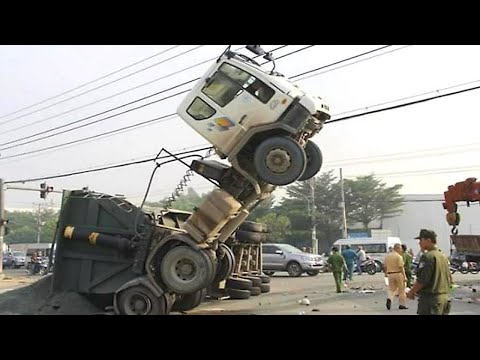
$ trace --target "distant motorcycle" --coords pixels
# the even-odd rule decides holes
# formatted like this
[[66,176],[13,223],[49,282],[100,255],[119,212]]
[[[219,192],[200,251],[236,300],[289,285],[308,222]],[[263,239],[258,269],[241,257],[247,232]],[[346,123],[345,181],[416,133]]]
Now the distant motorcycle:
[[30,262],[27,266],[27,272],[29,276],[30,276],[34,275],[38,273],[40,276],[44,276],[50,272],[49,266],[49,262],[48,258],[43,258],[45,259],[41,259],[34,263]]
[[[365,272],[371,275],[372,275],[376,274],[378,270],[377,263],[373,260],[369,258],[366,259],[366,260],[361,263],[361,266],[362,272]],[[357,272],[357,268],[355,265],[354,270],[354,272]]]

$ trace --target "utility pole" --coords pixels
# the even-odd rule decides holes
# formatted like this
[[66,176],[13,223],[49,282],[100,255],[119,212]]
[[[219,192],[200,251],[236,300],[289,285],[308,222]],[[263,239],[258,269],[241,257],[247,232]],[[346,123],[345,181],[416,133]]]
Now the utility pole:
[[40,243],[41,228],[42,224],[41,219],[41,206],[42,205],[38,204],[37,216],[36,221],[37,219],[37,243]]
[[0,280],[4,278],[3,269],[3,245],[5,229],[5,212],[4,207],[5,201],[4,197],[5,193],[4,188],[4,181],[1,177],[0,180],[0,251]]
[[343,230],[342,234],[344,239],[347,239],[348,233],[347,235],[347,230],[346,211],[345,201],[344,186],[343,179],[342,168],[340,168],[340,177],[341,197],[341,203],[343,222],[342,230]]
[[315,181],[314,177],[312,177],[309,182],[311,193],[311,204],[310,208],[311,216],[311,225],[312,247],[312,251],[314,254],[318,254],[318,241],[316,237],[316,226],[315,209],[316,211],[315,202],[315,196],[314,191]]

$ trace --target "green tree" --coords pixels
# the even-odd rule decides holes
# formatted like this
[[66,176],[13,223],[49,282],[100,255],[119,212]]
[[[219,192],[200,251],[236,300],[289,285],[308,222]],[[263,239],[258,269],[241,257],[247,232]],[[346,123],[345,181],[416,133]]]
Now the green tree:
[[391,187],[386,187],[386,184],[375,178],[373,174],[358,177],[354,180],[346,179],[344,183],[345,193],[345,198],[347,213],[347,218],[350,223],[358,222],[362,224],[364,229],[368,229],[371,222],[378,220],[383,226],[383,219],[395,216],[402,212],[403,197],[398,193],[402,185],[395,185]]
[[58,216],[58,212],[48,208],[44,208],[39,211],[31,212],[30,211],[24,212],[12,212],[6,211],[6,216],[9,220],[8,229],[9,227],[9,232],[5,237],[5,242],[8,244],[21,243],[33,243],[37,241],[38,225],[38,220],[42,224],[40,228],[40,242],[47,243],[52,242],[55,232]]
[[[341,198],[340,188],[339,183],[333,174],[333,170],[324,173],[313,179],[314,185],[315,213],[314,218],[316,226],[316,236],[318,240],[320,253],[326,251],[330,248],[334,241],[341,237],[342,214],[339,205]],[[307,246],[312,246],[312,225],[311,210],[312,206],[310,182],[297,182],[287,187],[287,196],[281,202],[279,211],[283,214],[289,217],[292,225],[292,235],[288,238],[289,242],[298,247]]]
[[[199,205],[205,196],[205,194],[199,195],[194,189],[189,187],[186,193],[180,195],[176,199],[169,208],[180,210],[187,211],[193,211],[195,207]],[[145,205],[153,207],[163,207],[169,198],[167,197],[162,200],[158,202],[146,202]]]
[[271,212],[274,206],[274,198],[275,197],[271,196],[259,203],[250,214],[248,218],[248,220],[259,222],[258,219],[266,215]]
[[283,242],[290,233],[290,228],[291,226],[289,218],[284,215],[279,214],[271,212],[261,217],[257,218],[257,222],[266,224],[269,230],[270,236],[274,242]]

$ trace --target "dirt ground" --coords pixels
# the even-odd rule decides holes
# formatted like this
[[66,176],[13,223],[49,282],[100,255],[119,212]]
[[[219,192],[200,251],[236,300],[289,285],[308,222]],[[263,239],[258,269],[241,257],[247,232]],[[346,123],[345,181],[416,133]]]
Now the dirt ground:
[[53,296],[49,296],[51,286],[52,276],[48,275],[39,279],[36,277],[14,277],[0,281],[0,290],[5,290],[11,287],[18,287],[14,289],[0,294],[0,315],[84,315],[100,313],[101,309],[98,308],[80,294],[72,292],[66,292],[58,293]]

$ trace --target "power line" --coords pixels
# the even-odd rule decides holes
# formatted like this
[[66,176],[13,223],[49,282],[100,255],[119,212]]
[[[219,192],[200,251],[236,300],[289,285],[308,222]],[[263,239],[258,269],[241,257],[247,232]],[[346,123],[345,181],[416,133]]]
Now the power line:
[[[74,172],[83,172],[88,171],[94,169],[106,167],[118,164],[118,161],[114,162],[112,162],[101,164],[78,170],[72,170],[72,174]],[[207,144],[203,144],[175,149],[171,151],[178,152],[183,152],[183,151],[195,149],[194,151],[200,151],[196,149],[199,148],[201,150],[205,147],[209,146],[208,142]],[[151,154],[146,155],[138,156],[137,157],[125,160],[124,161],[129,163],[133,163],[139,160],[142,160],[146,158],[151,158],[155,157]],[[50,178],[57,176],[59,174],[52,174],[54,175],[49,175]],[[22,181],[17,181],[20,182]],[[143,192],[142,195],[143,197]]]
[[[352,115],[343,117],[336,119],[332,119],[325,122],[327,124],[342,121],[375,113],[392,110],[399,108],[417,104],[437,99],[444,97],[455,95],[466,92],[479,89],[480,85],[475,87],[461,90],[445,94],[443,94],[424,99],[414,101],[385,108],[370,111],[359,114]],[[133,128],[171,116],[175,116],[177,114],[171,114],[129,126],[108,132],[66,143],[39,149],[17,154],[12,155],[0,158],[0,160],[5,160],[10,158],[14,158],[25,155],[50,149],[57,148],[62,146],[71,144],[94,138],[110,134],[113,134],[123,130]]]
[[348,61],[357,58],[371,53],[376,52],[389,47],[393,45],[387,45],[382,47],[375,49],[359,54],[355,55],[351,57],[334,62],[311,70],[301,73],[291,77],[289,78],[292,79],[316,71],[329,67]]
[[370,108],[379,106],[393,103],[414,98],[421,96],[424,96],[432,93],[436,93],[454,88],[461,87],[467,85],[471,85],[471,84],[480,82],[480,80],[476,80],[467,82],[459,84],[458,84],[443,88],[426,92],[401,98],[371,105],[367,107],[358,108],[350,110],[335,114],[335,116],[337,116],[345,114],[363,110],[367,110]]
[[[200,79],[201,78],[196,78],[183,83],[160,91],[130,102],[87,117],[63,125],[48,129],[44,131],[13,140],[0,144],[0,146],[7,145],[34,137],[75,124],[109,112],[121,108],[157,95]],[[180,95],[192,89],[189,89],[184,91],[149,103],[105,118],[97,121],[94,121],[86,125],[77,127],[51,135],[7,147],[1,148],[0,150],[4,150],[13,148],[31,143],[55,136],[66,132],[93,124],[143,107]],[[293,54],[312,46],[307,46],[307,47],[285,54],[282,57]],[[48,120],[44,119],[22,127],[30,126],[36,123]],[[275,51],[286,46],[284,45],[270,51]],[[4,133],[8,133],[10,131],[5,131]],[[13,131],[20,128],[10,130]],[[242,49],[240,48],[234,51]]]
[[[146,99],[173,89],[201,79],[199,77],[171,87],[135,100],[130,102],[84,118],[70,122],[70,123],[45,130],[31,135],[16,139],[0,144],[0,146],[8,145],[14,143],[34,137],[80,122],[87,120],[94,117],[132,104]],[[3,134],[4,134],[28,127],[45,121],[71,112],[110,98],[153,82],[173,75],[182,72],[186,71],[186,70],[216,59],[215,57],[193,65],[171,73],[133,88],[127,89],[127,90],[79,107],[42,119],[36,121],[10,130],[4,131]],[[31,141],[6,148],[0,149],[3,150],[30,143],[41,139],[36,139],[38,140]],[[276,51],[287,46],[288,45],[282,45],[270,51]],[[287,54],[280,57],[289,55],[308,48],[310,46]],[[243,47],[233,50],[236,51],[241,50]],[[153,102],[149,104],[155,103]]]
[[[415,158],[419,156],[425,157],[443,155],[448,155],[461,152],[465,152],[473,150],[478,150],[478,148],[471,148],[452,150],[446,150],[450,149],[475,145],[479,146],[480,143],[472,143],[472,144],[449,146],[450,147],[443,147],[413,151],[405,152],[401,152],[379,155],[345,159],[341,160],[333,161],[325,164],[326,166],[333,167],[337,167],[343,165],[356,165],[362,163],[372,163],[386,161],[391,161]],[[423,153],[430,151],[443,151],[445,152],[427,154]]]
[[[144,86],[151,84],[158,81],[169,77],[182,72],[215,59],[216,58],[212,58],[204,61],[168,74],[164,75],[160,77],[149,81],[128,89],[124,90],[108,96],[94,101],[72,109],[47,117],[9,130],[2,132],[4,134],[23,129],[31,126],[72,112],[98,103],[137,89]],[[197,78],[191,80],[184,83],[185,84],[201,79]],[[145,98],[147,98],[155,95],[157,93],[146,96]],[[142,99],[139,99],[132,102],[140,101]],[[170,90],[167,89],[163,91]],[[178,87],[174,86],[173,88]],[[111,111],[107,110],[106,112]]]
[[52,107],[59,104],[80,96],[95,90],[102,88],[111,84],[129,77],[158,65],[179,57],[195,50],[206,45],[200,45],[193,48],[180,53],[144,68],[138,70],[132,73],[123,76],[119,78],[98,86],[88,90],[62,100],[41,108],[27,113],[13,118],[2,122],[0,122],[0,125],[2,125],[10,122],[38,112]]
[[480,85],[475,87],[469,88],[457,91],[430,97],[428,98],[422,99],[401,104],[380,109],[364,112],[364,113],[347,116],[336,119],[332,119],[325,122],[326,124],[329,123],[337,122],[368,115],[385,111],[392,110],[429,101],[462,93],[480,89]]
[[43,148],[25,152],[4,157],[0,158],[0,160],[5,160],[10,158],[14,158],[25,155],[30,154],[36,153],[47,150],[59,148],[60,147],[77,143],[87,140],[93,139],[107,135],[114,134],[124,130],[131,129],[141,126],[156,122],[169,120],[167,118],[171,117],[176,115],[176,113],[172,113],[155,118],[132,125],[106,132],[83,138],[72,141]]
[[[0,150],[4,150],[21,146],[31,143],[49,138],[88,126],[101,122],[120,115],[125,114],[156,103],[166,100],[185,93],[191,90],[186,90],[170,95],[154,101],[129,109],[119,113],[108,116],[104,118],[98,119],[88,123],[74,127],[35,139],[18,144],[2,148]],[[70,123],[48,130],[48,132],[68,126],[72,125],[74,123]],[[73,122],[77,123],[93,117],[100,114],[98,114]],[[131,103],[117,107],[116,109],[131,104]],[[40,135],[39,134],[27,137],[27,138]],[[182,84],[178,86],[185,85]]]
[[326,70],[318,73],[303,77],[304,78],[297,79],[297,81],[301,81],[310,78],[314,77],[342,68],[353,65],[357,63],[369,60],[373,58],[385,55],[394,52],[404,49],[411,46],[412,45],[407,45],[402,47],[383,52],[383,53],[378,54],[362,59],[343,65],[337,67],[333,69]]
[[[140,164],[161,159],[166,159],[172,157],[169,155],[164,155],[166,156],[153,157],[146,159],[109,166],[93,169],[81,171],[71,172],[57,175],[26,179],[21,180],[5,181],[5,184],[16,183],[34,182],[35,181],[48,180],[52,179],[57,178],[67,177],[77,175],[94,172],[102,171],[110,169]],[[184,155],[191,154],[197,152],[212,149],[211,145],[210,147],[206,147],[174,154],[177,157]],[[173,159],[172,162],[177,160]]]
[[[177,87],[182,86],[201,78],[197,78],[175,86],[133,101],[87,117],[56,127],[44,131],[21,138],[13,140],[0,144],[0,146],[7,145],[34,137],[69,126],[76,123],[84,121],[96,116],[130,105],[134,103],[148,98],[170,90]],[[119,113],[97,121],[94,121],[86,125],[77,127],[54,134],[11,146],[2,148],[0,150],[6,150],[38,141],[61,134],[105,120],[131,111],[166,99],[166,98],[161,99],[127,111]],[[315,45],[309,45],[304,48],[298,49],[278,57],[277,60],[284,57],[294,54],[307,49]],[[376,49],[371,51],[354,56],[353,58],[367,54],[380,49]],[[276,51],[287,46],[283,45],[270,51]],[[167,98],[170,98],[179,95],[192,89],[181,92]],[[339,61],[328,65],[322,66],[323,68],[337,64]],[[296,75],[289,78],[291,79],[299,75]],[[313,71],[318,69],[314,69]]]
[[13,112],[2,115],[0,119],[2,119],[8,116],[13,115],[17,113],[43,103],[61,96],[81,88],[86,86],[94,82],[98,81],[129,68],[139,64],[152,58],[163,54],[180,46],[181,45],[176,45],[169,48],[148,57],[114,71],[95,79],[77,86],[71,89],[41,101],[22,108]]

